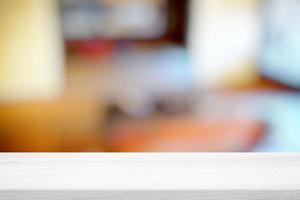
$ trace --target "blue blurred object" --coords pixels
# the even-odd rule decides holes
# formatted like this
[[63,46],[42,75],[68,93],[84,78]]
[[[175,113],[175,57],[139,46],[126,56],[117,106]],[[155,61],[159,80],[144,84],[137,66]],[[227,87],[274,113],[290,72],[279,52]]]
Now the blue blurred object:
[[260,108],[262,117],[267,123],[269,127],[268,135],[254,151],[265,152],[300,152],[300,93],[279,93],[277,94],[273,94],[265,95],[261,102],[262,103]]
[[265,35],[262,53],[261,66],[263,75],[294,87],[300,88],[300,25],[299,27],[300,19],[300,1],[296,0],[267,0],[265,6],[264,15],[265,19],[264,23]]

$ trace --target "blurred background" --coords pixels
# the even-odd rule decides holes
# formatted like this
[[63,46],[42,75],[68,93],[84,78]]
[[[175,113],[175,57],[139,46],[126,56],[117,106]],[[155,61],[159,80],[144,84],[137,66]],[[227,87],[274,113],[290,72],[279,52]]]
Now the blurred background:
[[51,152],[185,152],[300,152],[300,25],[300,1],[294,0],[96,0],[1,0],[0,5],[0,151]]

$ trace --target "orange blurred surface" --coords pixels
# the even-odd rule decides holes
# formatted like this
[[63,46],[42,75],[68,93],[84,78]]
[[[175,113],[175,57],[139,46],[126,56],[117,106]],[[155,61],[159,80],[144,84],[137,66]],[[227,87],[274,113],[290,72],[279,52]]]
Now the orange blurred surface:
[[221,120],[217,121],[196,119],[188,117],[174,117],[172,118],[145,120],[141,122],[134,121],[130,122],[122,122],[114,126],[108,136],[108,144],[110,148],[116,151],[123,151],[127,152],[144,151],[148,152],[151,151],[198,151],[211,152],[218,151],[222,152],[227,151],[236,151],[240,152],[244,151],[248,151],[263,137],[264,125],[258,121],[235,119]]
[[53,151],[101,151],[102,147],[101,132],[103,128],[104,108],[100,103],[92,100],[62,99],[44,102],[36,102],[0,105],[0,151],[32,151],[36,152]]

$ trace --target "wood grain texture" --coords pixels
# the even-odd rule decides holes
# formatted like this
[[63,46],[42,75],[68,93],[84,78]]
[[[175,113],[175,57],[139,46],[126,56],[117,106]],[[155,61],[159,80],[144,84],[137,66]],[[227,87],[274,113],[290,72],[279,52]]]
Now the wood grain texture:
[[115,200],[284,200],[298,200],[300,196],[300,191],[6,191],[0,193],[0,199],[11,200],[41,200],[39,199],[48,200]]
[[8,154],[0,154],[0,190],[37,190],[70,190],[74,191],[78,190],[83,191],[144,191],[189,190],[203,191],[208,190],[219,191],[226,190],[239,191],[248,190],[263,191],[278,190],[282,191],[287,190],[300,190],[300,158],[299,154],[258,154],[254,153],[236,154],[225,153],[221,154],[185,153],[122,153],[62,154],[58,153],[50,154]]

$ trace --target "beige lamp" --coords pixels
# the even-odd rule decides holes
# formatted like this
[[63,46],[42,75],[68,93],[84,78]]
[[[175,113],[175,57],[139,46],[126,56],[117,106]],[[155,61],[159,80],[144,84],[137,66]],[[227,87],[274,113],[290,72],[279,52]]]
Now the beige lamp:
[[63,75],[63,60],[62,41],[60,37],[58,16],[58,8],[57,1],[53,0],[1,0],[0,5],[0,96],[0,102],[28,101],[46,99],[56,97],[62,93],[64,80]]

